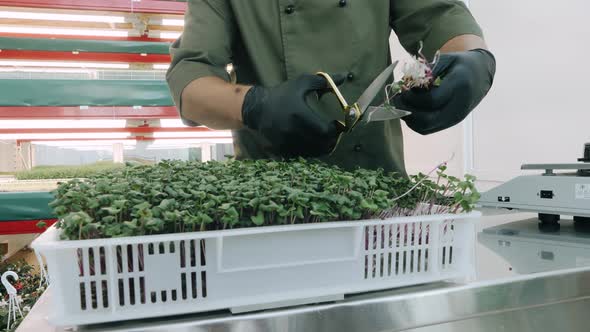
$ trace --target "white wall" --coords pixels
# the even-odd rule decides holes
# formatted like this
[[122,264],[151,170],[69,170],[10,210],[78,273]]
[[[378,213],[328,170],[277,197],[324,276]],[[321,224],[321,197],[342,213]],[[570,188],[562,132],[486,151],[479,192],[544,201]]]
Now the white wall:
[[[590,12],[590,2],[582,0],[549,1],[543,0],[471,0],[469,4],[472,12],[484,30],[486,39],[497,60],[497,73],[493,88],[488,96],[473,114],[473,137],[465,137],[463,124],[444,132],[428,137],[419,136],[406,129],[406,158],[409,171],[431,167],[454,151],[459,158],[451,165],[456,173],[469,172],[486,181],[505,181],[521,173],[520,165],[524,163],[563,162],[574,162],[582,153],[583,144],[590,141],[590,26],[587,22],[587,17]],[[473,150],[465,149],[473,155],[473,169],[469,169],[470,163],[463,158],[464,146],[473,143]],[[394,52],[400,47],[393,41]]]
[[21,234],[17,235],[4,235],[0,236],[0,243],[8,243],[8,252],[2,258],[6,259],[10,257],[31,243],[35,239],[38,234]]
[[12,172],[16,171],[16,142],[11,140],[0,140],[0,172]]
[[588,103],[590,95],[590,62],[590,27],[587,20],[590,9],[590,2],[582,0],[549,1],[545,0],[497,0],[493,1],[471,0],[471,8],[486,32],[486,38],[497,57],[498,67],[494,90],[474,115],[474,149],[475,172],[481,179],[504,180],[517,174],[520,163],[573,162],[582,155],[583,143],[590,142],[590,107]]

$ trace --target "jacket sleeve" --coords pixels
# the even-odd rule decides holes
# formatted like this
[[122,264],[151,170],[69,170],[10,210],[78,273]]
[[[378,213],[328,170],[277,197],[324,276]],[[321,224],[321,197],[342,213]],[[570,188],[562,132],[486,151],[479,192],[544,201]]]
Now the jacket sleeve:
[[171,65],[167,72],[166,78],[174,101],[182,118],[181,94],[187,85],[200,77],[213,76],[229,81],[229,76],[225,68],[231,61],[231,49],[235,28],[233,16],[228,0],[189,0],[185,18],[184,32],[170,47],[171,59]]
[[483,32],[466,6],[462,1],[458,0],[390,0],[390,25],[398,37],[402,46],[411,54],[416,54],[419,48],[419,42],[423,42],[423,48],[422,52],[427,58],[431,59],[437,51],[449,40],[460,35],[471,34],[483,37]]

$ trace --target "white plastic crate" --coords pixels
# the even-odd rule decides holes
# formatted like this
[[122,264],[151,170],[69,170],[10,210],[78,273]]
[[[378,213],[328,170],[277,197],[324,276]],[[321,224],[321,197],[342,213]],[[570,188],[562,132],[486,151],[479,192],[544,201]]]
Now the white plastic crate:
[[86,324],[225,309],[231,309],[234,313],[290,305],[341,299],[346,294],[393,288],[445,280],[465,280],[474,276],[475,229],[473,221],[481,215],[476,212],[468,214],[403,217],[380,220],[310,224],[108,239],[73,241],[59,241],[59,230],[53,226],[32,243],[33,248],[46,258],[53,295],[53,314],[49,320],[56,325]]

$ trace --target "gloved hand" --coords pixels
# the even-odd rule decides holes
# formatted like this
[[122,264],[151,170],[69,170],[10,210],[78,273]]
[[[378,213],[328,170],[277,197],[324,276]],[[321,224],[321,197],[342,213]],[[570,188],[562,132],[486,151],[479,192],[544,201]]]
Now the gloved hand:
[[[308,74],[285,82],[273,88],[267,88],[260,86],[253,86],[246,94],[242,108],[243,123],[248,127],[257,131],[271,143],[274,152],[284,157],[318,157],[330,153],[336,145],[339,134],[334,120],[329,119],[322,114],[313,110],[306,101],[306,97],[313,92],[318,93],[318,97],[329,90],[329,85],[324,77]],[[337,85],[341,85],[345,79],[345,75],[333,75],[333,79]]]
[[407,125],[413,130],[423,135],[431,134],[451,127],[459,123],[468,116],[471,111],[477,106],[486,95],[492,86],[496,67],[494,55],[487,50],[478,49],[469,51],[442,54],[433,71],[434,77],[442,77],[440,86],[427,89],[414,89],[401,93],[394,98],[394,105],[399,109],[411,111],[412,114],[403,118]]

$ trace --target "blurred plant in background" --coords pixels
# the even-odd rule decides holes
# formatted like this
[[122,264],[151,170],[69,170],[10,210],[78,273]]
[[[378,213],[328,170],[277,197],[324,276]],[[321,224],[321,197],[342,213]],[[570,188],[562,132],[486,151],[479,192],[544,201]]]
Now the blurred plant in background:
[[[4,262],[0,263],[0,276],[8,271],[13,271],[17,273],[20,279],[16,280],[8,279],[17,290],[17,299],[20,305],[23,315],[26,316],[33,306],[44,292],[45,287],[41,282],[41,278],[38,269],[22,259],[12,263]],[[9,296],[3,286],[0,292],[0,328],[4,330],[8,322],[9,310],[8,302]],[[23,320],[18,314],[15,322],[11,322],[11,328],[7,331],[15,331]]]

